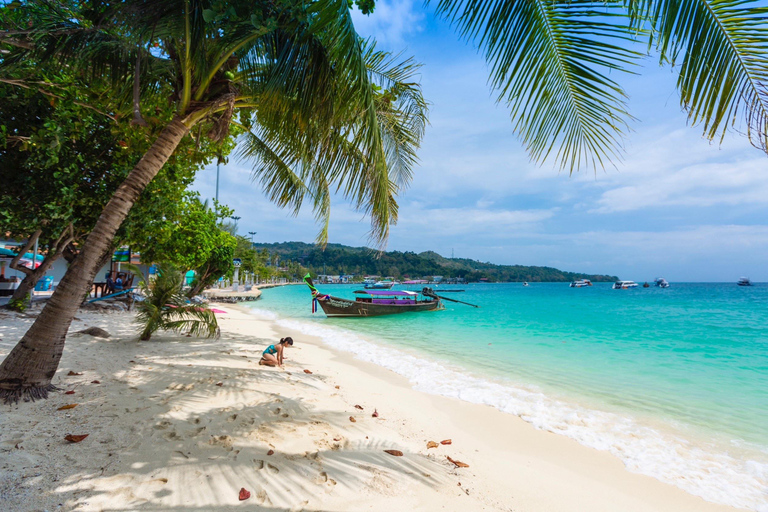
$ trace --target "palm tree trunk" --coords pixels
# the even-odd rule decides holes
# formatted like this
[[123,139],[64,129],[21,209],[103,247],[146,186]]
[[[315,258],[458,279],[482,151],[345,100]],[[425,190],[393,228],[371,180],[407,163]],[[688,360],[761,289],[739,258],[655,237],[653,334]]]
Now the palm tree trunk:
[[190,129],[175,117],[163,130],[156,141],[119,187],[105,207],[79,255],[70,267],[52,296],[36,320],[20,341],[0,365],[0,396],[5,402],[16,401],[21,397],[34,399],[47,397],[48,391],[56,389],[51,383],[62,355],[67,331],[97,272],[103,256],[110,247],[116,232],[143,190],[159,171]]

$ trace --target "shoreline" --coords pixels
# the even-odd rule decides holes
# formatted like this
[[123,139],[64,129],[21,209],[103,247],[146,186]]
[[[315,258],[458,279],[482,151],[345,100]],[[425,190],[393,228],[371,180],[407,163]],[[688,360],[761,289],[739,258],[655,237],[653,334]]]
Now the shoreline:
[[[505,487],[510,488],[497,499],[509,498],[513,510],[657,510],[704,511],[749,510],[710,502],[653,477],[629,471],[621,460],[608,452],[588,447],[571,438],[538,429],[517,416],[502,412],[492,406],[473,403],[456,398],[415,390],[407,377],[376,364],[358,359],[353,353],[332,348],[321,338],[278,325],[276,320],[265,320],[282,336],[286,334],[312,344],[322,352],[326,367],[335,369],[334,378],[376,396],[399,414],[396,423],[404,437],[413,437],[415,431],[437,439],[445,429],[435,428],[433,418],[440,418],[454,433],[453,439],[461,438],[466,449],[457,451],[464,462],[474,461],[479,478],[491,484],[474,483],[492,495]],[[560,481],[574,480],[563,485],[567,490],[562,494],[552,492],[552,479]],[[241,312],[255,317],[246,305],[237,305]],[[519,485],[510,484],[512,478],[518,481]]]
[[[226,305],[221,340],[204,340],[166,332],[147,342],[138,342],[130,313],[80,313],[70,333],[89,325],[107,329],[113,336],[106,340],[70,334],[54,384],[76,393],[54,393],[48,400],[3,407],[0,416],[0,501],[11,504],[10,510],[58,509],[63,510],[221,510],[258,505],[277,510],[477,510],[732,511],[737,509],[710,503],[650,477],[628,472],[615,456],[579,445],[575,440],[538,430],[516,417],[489,407],[416,391],[403,376],[334,349],[318,338],[296,333],[296,347],[287,351],[286,371],[257,365],[262,348],[291,332],[270,321],[258,318],[241,305]],[[32,320],[14,314],[0,314],[0,358],[6,355]],[[90,434],[85,441],[73,445],[62,440],[64,434]],[[451,444],[427,449],[427,441],[453,440]],[[248,501],[237,501],[241,486],[252,494]],[[467,463],[469,468],[456,468],[445,456]],[[383,453],[388,449],[403,451],[402,458]],[[78,402],[74,409],[57,411],[60,406]],[[84,375],[68,377],[69,370]]]

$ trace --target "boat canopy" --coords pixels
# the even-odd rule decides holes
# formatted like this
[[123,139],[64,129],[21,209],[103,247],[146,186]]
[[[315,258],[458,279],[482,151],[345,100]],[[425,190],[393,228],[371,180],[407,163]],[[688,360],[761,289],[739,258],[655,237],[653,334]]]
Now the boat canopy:
[[358,294],[366,294],[374,296],[417,296],[418,292],[407,291],[401,290],[381,290],[371,289],[369,290],[358,290],[353,293]]

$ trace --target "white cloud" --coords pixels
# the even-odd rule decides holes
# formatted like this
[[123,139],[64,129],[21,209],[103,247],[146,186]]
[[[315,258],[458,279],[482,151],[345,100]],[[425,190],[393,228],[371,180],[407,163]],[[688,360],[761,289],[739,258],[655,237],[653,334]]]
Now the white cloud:
[[377,0],[374,13],[370,15],[364,15],[355,8],[352,15],[357,32],[364,37],[374,36],[377,42],[387,47],[402,46],[406,36],[422,30],[422,24],[426,15],[420,8],[421,3],[413,0]]
[[423,209],[418,207],[414,208],[406,206],[401,209],[398,231],[407,231],[411,233],[428,233],[432,236],[446,236],[469,235],[480,236],[484,234],[492,234],[499,237],[506,237],[522,229],[530,229],[530,225],[552,218],[555,210],[493,210],[477,208],[441,208]]
[[728,149],[722,149],[700,138],[694,130],[678,130],[665,135],[657,129],[629,153],[626,164],[620,172],[600,176],[593,185],[602,191],[601,195],[589,208],[590,213],[610,213],[662,208],[675,206],[698,207],[709,207],[720,205],[765,204],[768,197],[768,175],[765,156],[741,140],[729,141]]

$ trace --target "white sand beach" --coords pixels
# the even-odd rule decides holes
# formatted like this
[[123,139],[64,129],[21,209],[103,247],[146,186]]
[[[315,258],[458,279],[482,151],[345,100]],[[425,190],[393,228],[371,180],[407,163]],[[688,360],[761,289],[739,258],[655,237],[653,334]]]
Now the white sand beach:
[[[242,306],[222,305],[227,314],[219,316],[223,335],[217,340],[194,339],[171,333],[158,333],[150,342],[138,342],[132,313],[79,313],[69,333],[94,325],[110,332],[110,339],[70,333],[54,384],[62,389],[47,400],[0,407],[0,511],[78,510],[83,511],[163,510],[184,511],[268,510],[379,511],[439,510],[530,511],[667,511],[714,512],[734,509],[709,503],[647,476],[630,473],[615,456],[581,446],[568,438],[539,430],[515,417],[487,407],[414,391],[402,376],[336,351],[317,339],[283,330],[248,313]],[[7,354],[33,320],[28,317],[0,311],[0,360]],[[257,365],[263,348],[290,334],[296,345],[288,350],[285,370]],[[67,434],[89,436],[77,444],[63,440]],[[249,499],[239,500],[241,488],[250,493]],[[458,468],[447,457],[469,465]],[[402,456],[391,455],[384,450],[401,450]]]

